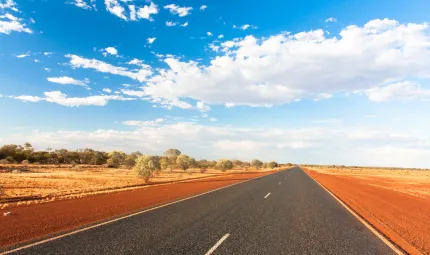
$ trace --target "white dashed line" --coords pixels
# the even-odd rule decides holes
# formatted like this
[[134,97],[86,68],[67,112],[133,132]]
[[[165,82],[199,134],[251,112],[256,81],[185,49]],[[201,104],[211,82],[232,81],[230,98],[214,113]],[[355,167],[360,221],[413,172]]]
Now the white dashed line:
[[228,233],[222,237],[207,253],[204,255],[209,255],[213,253],[224,241],[228,238],[230,234]]
[[272,193],[268,193],[264,198],[265,199]]

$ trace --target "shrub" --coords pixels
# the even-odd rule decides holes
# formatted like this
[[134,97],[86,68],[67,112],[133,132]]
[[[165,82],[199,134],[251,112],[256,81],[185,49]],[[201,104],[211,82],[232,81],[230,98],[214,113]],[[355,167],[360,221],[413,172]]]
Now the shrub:
[[15,161],[13,157],[11,156],[9,156],[5,159],[10,163],[15,163]]
[[71,164],[72,167],[76,167],[77,165],[78,164],[74,161],[72,161]]
[[251,165],[251,166],[257,169],[261,168],[263,166],[263,162],[259,160],[256,159],[252,160]]
[[224,172],[227,170],[229,170],[233,168],[233,163],[229,160],[225,159],[221,159],[217,162],[216,167],[216,168]]
[[170,157],[177,157],[182,154],[181,153],[178,149],[169,149],[165,151],[164,154],[165,156]]
[[159,158],[156,156],[146,155],[142,155],[144,156],[139,156],[136,161],[136,163],[133,169],[138,176],[143,178],[145,182],[148,182],[155,172],[161,170],[160,165]]
[[278,167],[278,163],[274,161],[272,161],[268,163],[268,167],[272,169]]
[[25,160],[21,161],[21,164],[28,165],[30,163],[29,160]]
[[0,164],[9,164],[9,161],[6,159],[1,159],[0,162]]
[[191,167],[192,162],[192,158],[189,157],[189,156],[182,154],[178,156],[176,160],[176,165],[180,168],[185,171],[189,168]]

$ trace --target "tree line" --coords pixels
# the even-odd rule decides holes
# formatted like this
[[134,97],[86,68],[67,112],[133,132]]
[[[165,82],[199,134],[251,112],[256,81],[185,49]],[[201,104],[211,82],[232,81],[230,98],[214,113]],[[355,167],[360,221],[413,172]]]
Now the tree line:
[[163,156],[144,155],[139,152],[135,152],[128,154],[121,151],[104,152],[86,148],[75,150],[60,149],[54,150],[51,148],[36,151],[30,143],[26,143],[23,145],[17,145],[13,144],[3,145],[0,149],[0,164],[11,164],[15,163],[30,164],[54,164],[58,165],[63,164],[80,165],[78,164],[93,165],[103,165],[107,167],[115,168],[122,167],[131,168],[135,167],[138,163],[143,161],[138,159],[142,157],[146,159],[145,163],[153,164],[155,168],[162,170],[177,168],[181,169],[185,171],[189,168],[198,168],[202,169],[215,168],[223,171],[235,168],[245,168],[252,167],[257,169],[264,168],[274,168],[278,167],[278,163],[274,161],[266,163],[256,159],[250,162],[235,160],[221,159],[217,161],[211,160],[196,160],[192,157],[183,154],[177,149],[169,149],[165,151]]

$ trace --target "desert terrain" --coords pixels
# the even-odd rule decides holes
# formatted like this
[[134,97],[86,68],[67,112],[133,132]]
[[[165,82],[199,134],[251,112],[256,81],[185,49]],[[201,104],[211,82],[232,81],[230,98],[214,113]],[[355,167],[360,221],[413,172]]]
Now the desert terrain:
[[425,233],[430,233],[430,171],[423,169],[411,169],[354,167],[306,166],[307,173],[328,189],[349,206],[362,217],[397,245],[410,254],[430,254],[430,235]]
[[12,208],[18,206],[42,203],[65,199],[78,198],[90,195],[101,194],[140,188],[144,186],[151,186],[189,180],[235,174],[239,173],[262,172],[273,171],[273,169],[257,169],[251,168],[243,169],[239,168],[230,170],[226,172],[214,169],[206,169],[203,174],[200,169],[188,169],[185,171],[178,169],[160,171],[151,178],[150,182],[146,183],[131,170],[123,168],[109,168],[100,166],[88,165],[79,165],[78,167],[69,165],[29,165],[25,166],[18,164],[12,165],[0,165],[0,184],[4,189],[4,193],[0,200],[0,209]]

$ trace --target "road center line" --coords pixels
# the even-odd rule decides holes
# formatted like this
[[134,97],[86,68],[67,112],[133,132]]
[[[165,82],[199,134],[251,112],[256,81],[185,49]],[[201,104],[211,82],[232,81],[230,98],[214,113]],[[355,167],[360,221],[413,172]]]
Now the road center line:
[[224,241],[228,238],[230,234],[228,233],[222,237],[207,253],[204,255],[209,255],[213,253]]
[[271,193],[270,192],[263,198],[266,199]]

